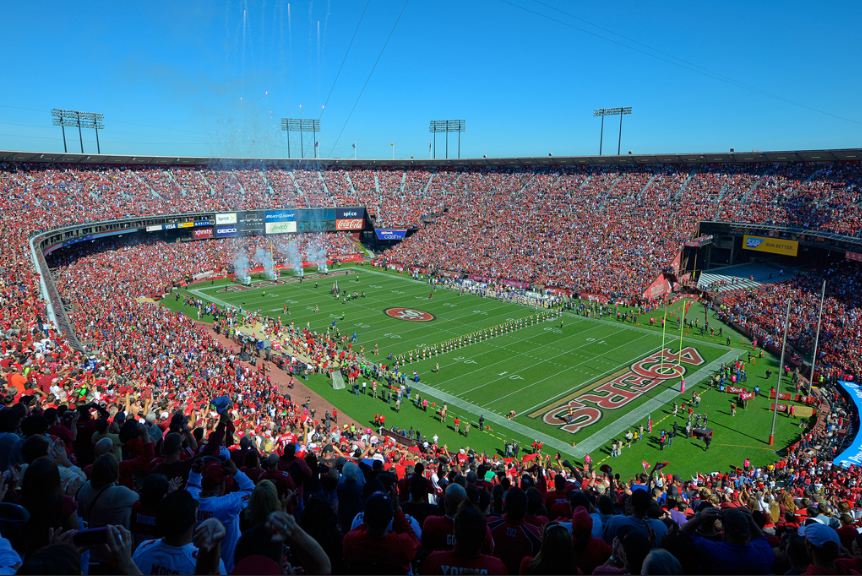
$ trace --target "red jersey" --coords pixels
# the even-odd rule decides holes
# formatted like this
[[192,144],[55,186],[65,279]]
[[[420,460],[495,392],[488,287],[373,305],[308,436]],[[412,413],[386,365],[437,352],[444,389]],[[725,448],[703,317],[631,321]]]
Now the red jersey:
[[509,572],[513,574],[518,572],[521,559],[529,555],[535,556],[541,547],[542,537],[541,530],[535,526],[522,521],[515,523],[509,522],[506,516],[500,517],[489,520],[488,524],[491,530],[498,556],[503,560]]
[[396,514],[393,523],[393,531],[388,533],[381,538],[370,535],[364,524],[348,532],[344,537],[342,545],[343,557],[349,572],[364,573],[394,573],[406,574],[418,550],[420,543],[406,519],[403,512],[399,510]]
[[[422,548],[428,551],[447,550],[452,550],[456,544],[456,540],[454,532],[454,520],[444,515],[429,515],[425,520],[422,526]],[[481,549],[481,552],[489,554],[494,552],[494,542],[490,528],[486,526],[486,536]]]
[[422,564],[421,575],[452,575],[471,574],[504,575],[508,573],[505,564],[497,557],[483,554],[479,554],[471,557],[462,556],[454,551],[437,551],[430,554]]

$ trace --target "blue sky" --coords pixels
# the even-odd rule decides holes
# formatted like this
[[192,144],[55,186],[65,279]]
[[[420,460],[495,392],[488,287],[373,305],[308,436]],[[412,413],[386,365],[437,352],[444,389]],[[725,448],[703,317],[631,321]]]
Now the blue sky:
[[[286,141],[278,120],[284,116],[321,118],[320,156],[351,157],[354,142],[361,158],[390,158],[393,144],[398,158],[428,158],[429,119],[466,118],[462,156],[583,155],[598,152],[599,120],[591,116],[593,108],[629,105],[635,110],[623,123],[623,153],[862,147],[862,115],[858,103],[862,87],[862,61],[859,57],[862,2],[586,2],[546,0],[293,0],[213,0],[70,3],[33,1],[4,3],[0,27],[0,48],[7,57],[0,87],[0,150],[63,151],[59,128],[51,126],[49,110],[54,107],[104,112],[106,127],[100,138],[104,153],[267,157],[286,156]],[[606,121],[605,152],[616,153],[617,121]],[[84,136],[86,152],[96,152],[93,134]],[[76,134],[69,136],[70,151],[78,150]],[[455,138],[450,139],[450,156],[455,154]]]

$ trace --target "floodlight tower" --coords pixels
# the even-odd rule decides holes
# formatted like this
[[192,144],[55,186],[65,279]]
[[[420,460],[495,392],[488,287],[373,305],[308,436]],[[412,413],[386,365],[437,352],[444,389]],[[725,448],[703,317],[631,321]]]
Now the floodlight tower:
[[53,125],[61,127],[64,147],[64,152],[68,152],[65,130],[65,127],[77,127],[79,132],[79,140],[81,153],[84,154],[82,132],[82,128],[93,128],[95,131],[97,146],[97,151],[100,155],[100,144],[98,130],[104,128],[104,115],[100,113],[84,112],[73,110],[55,109],[51,110]]
[[300,133],[301,143],[301,157],[304,158],[304,133],[312,133],[313,139],[313,154],[316,159],[317,155],[317,150],[319,146],[317,135],[320,131],[320,119],[281,118],[281,129],[287,133],[288,157],[291,158],[290,133]]
[[436,133],[445,133],[445,158],[448,158],[448,137],[450,132],[456,132],[458,135],[458,157],[460,160],[461,144],[461,133],[466,130],[466,124],[465,120],[432,120],[429,124],[429,131],[433,134],[432,153],[432,157],[436,159]]
[[620,155],[621,145],[621,141],[622,119],[623,115],[628,115],[632,113],[632,107],[618,107],[616,108],[602,108],[596,109],[593,113],[594,117],[601,117],[600,138],[600,146],[599,155],[602,156],[603,142],[603,134],[604,116],[614,116],[619,115],[619,122],[618,145],[617,155]]

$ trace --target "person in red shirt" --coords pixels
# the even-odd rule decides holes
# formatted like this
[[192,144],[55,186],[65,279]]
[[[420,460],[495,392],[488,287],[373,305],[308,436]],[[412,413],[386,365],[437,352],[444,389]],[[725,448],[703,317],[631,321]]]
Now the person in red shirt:
[[[419,548],[420,543],[401,509],[397,498],[382,492],[374,492],[366,502],[363,524],[347,533],[343,539],[342,551],[346,572],[361,574],[407,574]],[[386,531],[391,520],[392,530]]]
[[463,574],[507,574],[506,565],[497,557],[484,554],[480,552],[485,540],[485,534],[488,527],[485,519],[481,512],[470,503],[464,503],[454,519],[454,527],[456,544],[453,550],[439,550],[431,553],[424,561],[420,572],[424,575]]
[[546,493],[544,497],[544,503],[549,517],[553,519],[560,518],[570,518],[572,511],[569,499],[569,492],[570,486],[567,480],[563,475],[558,473],[554,477],[554,490]]
[[[444,499],[445,515],[431,515],[426,518],[422,527],[422,548],[429,552],[440,550],[451,550],[456,546],[455,525],[454,519],[460,507],[467,499],[466,490],[459,484],[453,483],[446,488]],[[485,527],[485,537],[480,552],[488,554],[493,553],[494,545],[493,538],[486,522]]]
[[535,556],[539,551],[542,539],[541,532],[537,527],[525,521],[527,506],[527,497],[524,491],[514,486],[504,495],[504,515],[489,522],[495,545],[496,554],[505,564],[508,571],[513,574],[519,571],[521,559],[525,556]]
[[572,532],[574,549],[577,560],[577,566],[583,574],[592,574],[593,570],[607,561],[611,554],[612,550],[610,545],[602,539],[592,536],[593,519],[585,507],[577,505],[572,516]]

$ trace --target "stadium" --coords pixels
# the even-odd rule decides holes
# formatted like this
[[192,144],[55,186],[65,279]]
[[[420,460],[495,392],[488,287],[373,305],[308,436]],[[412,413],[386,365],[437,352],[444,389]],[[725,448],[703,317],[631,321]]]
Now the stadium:
[[[329,573],[640,574],[757,573],[852,574],[862,570],[860,388],[862,365],[862,148],[710,153],[461,157],[462,120],[431,121],[431,158],[372,158],[318,158],[319,122],[283,118],[289,152],[292,132],[312,132],[313,157],[280,157],[102,154],[102,115],[54,108],[52,117],[62,132],[64,151],[0,151],[0,374],[5,382],[2,400],[0,546],[6,573],[243,574]],[[85,154],[82,121],[95,130],[98,154]],[[78,131],[81,153],[69,152],[68,140]],[[457,133],[457,158],[449,154],[450,132]],[[445,158],[435,157],[445,131]]]

